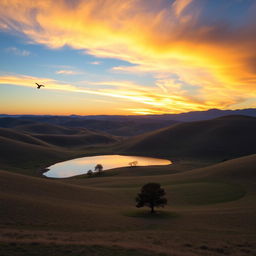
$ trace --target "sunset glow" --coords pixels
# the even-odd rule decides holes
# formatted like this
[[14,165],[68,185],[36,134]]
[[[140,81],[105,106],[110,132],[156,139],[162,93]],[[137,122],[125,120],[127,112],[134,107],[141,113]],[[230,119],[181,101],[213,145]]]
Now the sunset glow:
[[[203,0],[83,0],[70,1],[66,0],[46,0],[42,1],[24,0],[0,0],[0,36],[1,40],[0,99],[1,112],[8,114],[149,114],[176,113],[214,108],[229,109],[256,107],[256,1],[248,0],[207,1]],[[45,88],[36,91],[35,82],[45,83]]]

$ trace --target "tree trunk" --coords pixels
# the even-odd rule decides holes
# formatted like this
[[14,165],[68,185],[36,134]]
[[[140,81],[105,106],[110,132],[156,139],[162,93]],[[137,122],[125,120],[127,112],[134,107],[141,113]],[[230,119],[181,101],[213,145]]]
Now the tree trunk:
[[155,213],[154,208],[153,204],[152,206],[151,204],[151,214]]

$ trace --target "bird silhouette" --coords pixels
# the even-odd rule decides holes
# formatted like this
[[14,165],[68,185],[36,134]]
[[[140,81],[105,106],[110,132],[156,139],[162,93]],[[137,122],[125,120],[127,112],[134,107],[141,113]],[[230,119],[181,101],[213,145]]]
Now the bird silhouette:
[[42,84],[34,83],[37,85],[37,89],[40,89],[42,87],[46,87]]

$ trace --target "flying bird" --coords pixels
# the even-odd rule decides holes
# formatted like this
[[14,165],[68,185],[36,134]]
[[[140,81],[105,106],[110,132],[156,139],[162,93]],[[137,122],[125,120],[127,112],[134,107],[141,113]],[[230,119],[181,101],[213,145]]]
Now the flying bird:
[[46,87],[42,84],[34,83],[37,85],[37,89],[40,89],[42,87]]

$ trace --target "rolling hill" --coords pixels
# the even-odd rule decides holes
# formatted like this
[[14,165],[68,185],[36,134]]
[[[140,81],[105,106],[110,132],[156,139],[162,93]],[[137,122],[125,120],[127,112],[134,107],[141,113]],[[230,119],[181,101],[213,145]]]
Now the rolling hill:
[[57,125],[50,124],[46,123],[33,123],[35,124],[24,125],[15,127],[15,130],[25,133],[27,133],[41,141],[57,146],[64,147],[83,147],[88,145],[103,144],[109,144],[113,143],[117,141],[117,137],[112,136],[108,134],[98,131],[99,132],[89,130],[84,128],[72,127],[68,127]]
[[57,135],[53,134],[41,135],[35,135],[33,136],[41,140],[50,144],[62,147],[74,148],[75,147],[84,147],[89,145],[102,144],[109,144],[113,143],[117,141],[117,139],[112,136],[95,132],[84,131],[83,133],[72,135]]
[[[97,255],[174,255],[178,256],[205,255],[213,256],[222,255],[255,255],[256,250],[255,239],[255,214],[256,210],[255,201],[256,192],[255,188],[256,180],[255,172],[256,154],[227,161],[211,166],[173,174],[161,174],[162,167],[151,167],[160,171],[160,175],[147,176],[147,168],[143,168],[145,172],[144,176],[130,176],[117,175],[110,177],[88,178],[78,178],[54,180],[26,176],[0,170],[0,198],[1,202],[0,221],[1,233],[0,237],[1,247],[5,255],[29,255],[33,251],[36,255],[53,254],[53,250],[65,248],[64,255],[74,255],[73,250],[79,255],[91,255],[91,250],[96,246]],[[137,212],[143,213],[144,209],[136,210],[134,198],[143,184],[151,181],[161,183],[167,192],[168,204],[164,211],[170,214],[162,218],[154,218],[136,217]],[[99,253],[103,248],[108,248],[109,254]],[[137,167],[132,171],[136,172],[141,167]]]
[[55,162],[72,158],[84,154],[87,147],[96,147],[103,148],[117,142],[119,138],[100,132],[90,131],[83,128],[69,128],[43,123],[35,123],[26,125],[18,126],[15,128],[0,128],[0,167],[13,170],[14,168],[21,172],[36,175],[37,169],[46,166]]
[[105,132],[112,135],[119,136],[132,136],[159,129],[177,123],[177,121],[169,120],[164,120],[156,118],[131,116],[132,117],[120,116],[121,117],[109,116],[104,117],[98,116],[86,116],[82,117],[78,116],[25,116],[1,117],[0,115],[0,127],[5,128],[14,128],[19,131],[23,131],[35,133],[58,134],[73,134],[77,133],[81,128],[86,129],[93,130],[97,132]]
[[182,123],[178,124],[136,137],[126,142],[126,145],[120,147],[122,151],[129,153],[135,153],[167,156],[175,158],[211,158],[222,159],[233,158],[245,155],[256,153],[256,138],[255,134],[256,126],[256,118],[245,116],[227,116],[211,120],[194,122]]
[[78,119],[73,119],[61,124],[67,127],[76,127],[85,128],[97,131],[103,131],[113,135],[120,136],[132,136],[159,129],[177,123],[177,121],[169,120],[160,120],[152,118],[140,118],[136,117],[132,118],[125,117],[117,119],[112,119],[112,117],[101,120],[84,118]]
[[21,125],[17,125],[11,128],[15,128],[17,131],[21,131],[36,134],[59,134],[63,135],[63,134],[67,135],[76,134],[80,132],[82,130],[78,129],[71,129],[58,125],[50,124],[48,123],[34,122],[30,124]]
[[26,142],[19,140],[12,139],[5,137],[0,136],[0,167],[5,168],[9,170],[15,170],[19,172],[28,174],[35,175],[38,168],[42,168],[46,163],[50,163],[64,159],[68,158],[73,155],[66,150],[52,146],[42,141],[39,143],[34,143],[34,141],[40,141],[31,137],[31,141],[26,140]]
[[49,146],[48,144],[34,137],[30,134],[29,134],[22,132],[17,131],[17,130],[5,128],[0,128],[0,137],[3,138],[9,139],[17,142],[21,142],[25,143],[38,145],[45,146]]
[[[255,138],[256,118],[244,116],[228,116],[210,120],[176,124],[159,130],[130,138],[125,140],[102,132],[88,130],[81,127],[68,127],[63,125],[38,122],[16,125],[12,128],[0,128],[0,231],[0,253],[7,256],[46,255],[89,255],[160,256],[199,256],[235,255],[256,255],[255,234],[256,162],[256,143]],[[52,179],[40,177],[34,177],[17,173],[36,175],[36,169],[53,163],[91,153],[90,147],[98,154],[103,150],[108,153],[127,153],[169,156],[182,160],[169,166],[126,167],[107,171],[101,176],[89,178],[85,175],[64,179]],[[169,204],[155,217],[149,217],[145,209],[136,209],[134,200],[142,185],[148,182],[158,182],[164,187]],[[209,165],[210,161],[202,161],[202,158],[224,160],[217,164]],[[190,157],[189,161],[183,160]]]

